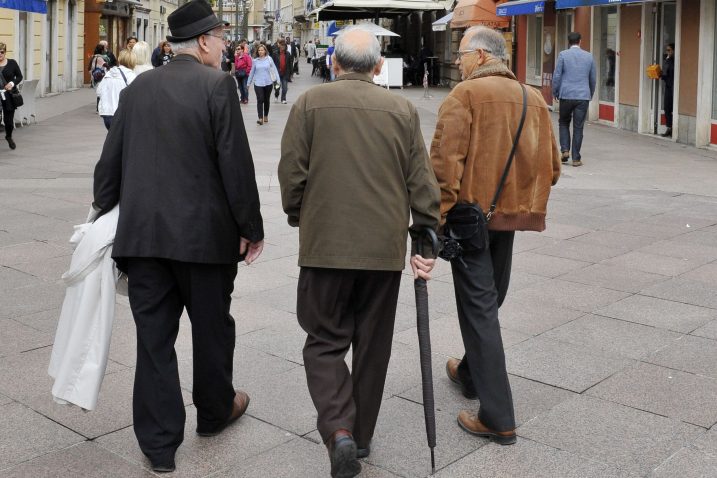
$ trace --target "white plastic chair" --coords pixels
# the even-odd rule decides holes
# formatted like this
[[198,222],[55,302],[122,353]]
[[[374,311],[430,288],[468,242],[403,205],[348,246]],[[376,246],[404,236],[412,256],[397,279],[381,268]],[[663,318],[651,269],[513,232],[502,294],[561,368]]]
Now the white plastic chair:
[[20,108],[16,109],[14,119],[16,126],[21,127],[24,125],[30,125],[32,120],[37,124],[36,109],[36,91],[39,80],[32,80],[28,81],[24,81],[17,86],[23,97],[24,103]]

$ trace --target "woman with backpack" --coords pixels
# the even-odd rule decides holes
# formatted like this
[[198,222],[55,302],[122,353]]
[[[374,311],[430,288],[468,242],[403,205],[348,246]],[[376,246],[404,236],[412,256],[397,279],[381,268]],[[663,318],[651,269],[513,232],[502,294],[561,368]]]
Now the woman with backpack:
[[[93,55],[90,60],[88,69],[90,74],[90,83],[92,88],[96,88],[102,80],[110,66],[110,62],[109,58],[106,54],[104,44],[100,43],[95,46]],[[99,112],[99,98],[98,96],[96,106],[96,111]]]
[[97,88],[96,92],[99,100],[99,113],[102,118],[107,130],[109,130],[111,125],[112,119],[117,109],[119,100],[120,92],[130,84],[137,77],[133,70],[136,65],[136,58],[130,49],[123,49],[118,56],[118,66],[111,68]]
[[240,91],[241,103],[247,105],[249,97],[247,81],[252,68],[252,59],[244,47],[243,41],[239,46],[237,46],[235,51],[234,72]]

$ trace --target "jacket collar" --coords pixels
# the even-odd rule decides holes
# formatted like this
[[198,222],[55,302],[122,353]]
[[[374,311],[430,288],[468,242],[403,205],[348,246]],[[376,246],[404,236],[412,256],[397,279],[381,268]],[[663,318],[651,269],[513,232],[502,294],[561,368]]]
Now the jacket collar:
[[466,80],[468,80],[491,76],[503,76],[517,81],[516,77],[500,59],[492,59],[476,69]]
[[346,73],[336,78],[336,81],[345,80],[356,80],[365,81],[374,84],[372,76],[368,73]]
[[192,61],[198,63],[200,63],[199,59],[195,56],[183,53],[179,54],[176,54],[173,59],[173,61]]

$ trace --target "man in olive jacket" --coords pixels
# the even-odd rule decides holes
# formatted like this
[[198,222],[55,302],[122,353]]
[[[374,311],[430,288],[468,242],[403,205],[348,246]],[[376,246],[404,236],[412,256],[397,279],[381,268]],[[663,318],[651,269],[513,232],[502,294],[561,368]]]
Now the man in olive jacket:
[[[464,360],[449,359],[446,369],[450,379],[461,385],[465,397],[481,399],[478,413],[464,409],[458,416],[458,424],[468,432],[489,438],[503,445],[515,443],[515,415],[498,319],[498,309],[508,289],[515,230],[544,231],[548,196],[560,173],[560,157],[548,109],[540,93],[527,87],[527,106],[524,128],[517,144],[516,152],[495,211],[488,225],[490,245],[482,250],[465,250],[461,261],[455,260],[451,263],[459,319],[465,350]],[[443,218],[458,203],[476,203],[487,212],[504,171],[520,121],[523,108],[523,95],[521,86],[502,60],[505,56],[505,42],[500,34],[486,27],[474,27],[467,30],[460,44],[457,63],[464,81],[455,87],[441,105],[431,149],[431,159],[441,190],[441,213]]]
[[[354,476],[361,471],[357,457],[367,456],[379,411],[390,353],[401,272],[405,265],[409,210],[413,217],[413,228],[437,228],[439,216],[439,191],[427,154],[416,109],[410,102],[373,84],[371,77],[381,69],[380,49],[376,37],[355,26],[340,35],[336,43],[334,67],[338,76],[337,81],[312,88],[300,97],[292,108],[282,139],[279,173],[283,206],[291,226],[300,226],[299,277],[297,311],[299,323],[308,335],[303,352],[309,390],[318,412],[318,429],[329,450],[332,476]],[[413,256],[410,261],[415,275],[428,278],[434,260]],[[345,354],[353,344],[353,364],[351,374],[344,362]]]

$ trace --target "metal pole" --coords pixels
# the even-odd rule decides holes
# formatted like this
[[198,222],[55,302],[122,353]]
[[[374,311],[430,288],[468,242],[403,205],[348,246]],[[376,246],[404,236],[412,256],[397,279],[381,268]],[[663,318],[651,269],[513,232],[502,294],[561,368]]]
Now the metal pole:
[[247,2],[246,0],[242,0],[242,26],[241,30],[242,32],[242,36],[244,39],[248,39],[248,7]]
[[239,40],[239,35],[240,29],[239,25],[240,13],[239,4],[238,0],[235,0],[234,5],[235,3],[235,21],[234,36],[234,40],[238,42]]
[[219,19],[223,21],[223,6],[224,0],[217,0],[218,2],[218,15]]

